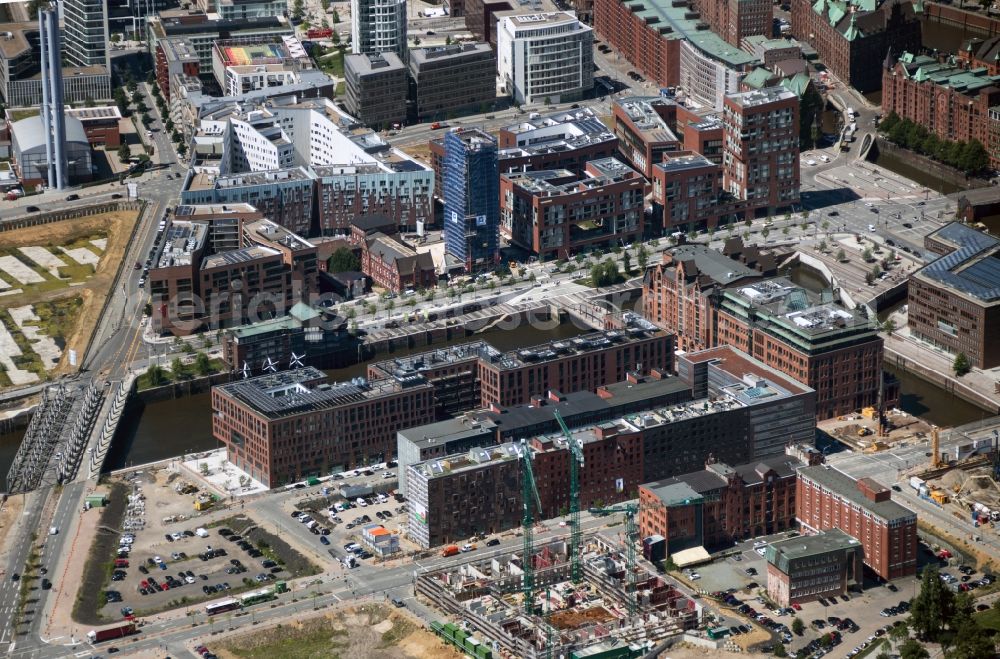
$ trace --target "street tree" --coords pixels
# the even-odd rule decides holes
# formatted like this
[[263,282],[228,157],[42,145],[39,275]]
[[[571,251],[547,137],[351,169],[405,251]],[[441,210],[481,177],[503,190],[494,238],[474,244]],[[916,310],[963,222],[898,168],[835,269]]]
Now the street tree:
[[900,659],[929,659],[929,654],[925,647],[917,639],[908,638],[900,647],[899,651]]
[[170,369],[173,375],[174,380],[176,381],[186,376],[186,373],[182,362],[179,357],[176,357],[172,360]]
[[649,258],[649,254],[645,246],[640,243],[636,255],[638,265],[641,270],[645,270],[648,264]]
[[118,150],[118,156],[121,163],[127,163],[131,156],[131,152],[128,143],[122,142]]
[[956,375],[959,377],[963,376],[971,370],[971,364],[968,358],[964,352],[960,352],[954,359],[952,368]]
[[338,273],[352,271],[359,271],[361,267],[360,259],[355,255],[353,251],[345,247],[339,247],[333,253],[328,260],[328,271],[332,273]]
[[195,359],[195,366],[199,375],[204,376],[210,375],[213,370],[210,360],[206,354],[202,352],[198,352]]
[[836,255],[836,258],[838,262],[842,262],[846,261],[846,255],[845,251],[841,248],[842,249],[839,249]]
[[803,634],[805,626],[803,622],[800,617],[794,617],[792,623],[791,628],[794,634],[800,636]]

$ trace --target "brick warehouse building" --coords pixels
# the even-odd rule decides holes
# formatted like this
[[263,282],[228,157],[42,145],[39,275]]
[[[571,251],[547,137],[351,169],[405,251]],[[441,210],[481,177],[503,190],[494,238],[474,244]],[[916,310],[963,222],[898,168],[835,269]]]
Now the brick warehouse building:
[[643,308],[653,322],[677,335],[682,349],[698,349],[729,344],[816,390],[816,413],[819,420],[850,413],[876,404],[881,387],[886,406],[894,404],[899,392],[892,381],[883,386],[882,360],[883,344],[874,319],[864,308],[850,309],[811,293],[784,278],[763,278],[758,270],[773,271],[773,257],[739,249],[735,244],[725,247],[731,258],[693,244],[681,246],[665,252],[664,261],[645,272]]
[[564,394],[579,391],[595,391],[602,386],[623,381],[636,372],[644,376],[655,370],[669,372],[673,370],[674,337],[640,317],[630,314],[623,329],[589,333],[571,339],[550,341],[544,344],[503,352],[483,341],[461,344],[368,365],[368,379],[380,379],[392,374],[400,375],[419,374],[434,385],[436,405],[442,414],[459,414],[471,409],[526,404],[535,396],[544,396],[553,390]]
[[434,419],[433,387],[421,376],[392,377],[375,381],[330,384],[322,372],[311,366],[233,382],[212,388],[212,435],[227,447],[227,459],[267,486],[273,487],[309,476],[315,476],[387,459],[395,451],[396,433],[399,428],[424,424]]
[[730,547],[734,543],[748,538],[777,533],[794,527],[795,509],[796,470],[804,465],[793,457],[781,456],[732,467],[724,463],[710,460],[703,470],[680,475],[666,480],[643,484],[639,489],[639,501],[642,508],[639,517],[640,537],[659,535],[666,539],[668,554],[695,547]]
[[964,353],[974,367],[986,369],[1000,365],[1000,240],[954,221],[926,237],[925,246],[942,257],[912,273],[908,288],[908,327],[913,335],[953,354]]
[[827,465],[808,466],[799,470],[796,497],[796,516],[804,533],[813,534],[831,529],[838,529],[861,541],[864,553],[864,564],[882,579],[889,580],[916,574],[917,561],[917,514],[891,500],[891,491],[870,478],[855,479]]
[[1000,73],[990,73],[990,68],[980,67],[977,61],[937,58],[905,52],[894,63],[888,56],[883,67],[883,83],[882,108],[885,113],[893,112],[922,126],[942,140],[959,141],[977,140],[988,150],[992,167],[1000,166],[1000,157],[996,140],[991,140],[991,134],[996,132],[996,122],[991,115],[990,108],[1000,105]]
[[905,0],[791,0],[791,27],[795,37],[810,44],[816,51],[821,61],[844,83],[864,93],[879,89],[882,83],[881,70],[875,63],[883,61],[887,53],[918,52],[921,47],[920,2]]
[[772,2],[768,0],[694,0],[693,5],[700,15],[701,19],[707,23],[710,29],[717,33],[731,45],[741,47],[744,38],[759,35],[770,37],[772,33]]
[[780,606],[787,607],[793,603],[803,603],[825,597],[845,595],[848,590],[863,583],[863,548],[857,539],[837,529],[832,529],[810,536],[801,536],[768,544],[765,550],[767,562],[767,588],[769,596]]
[[[696,399],[686,403],[650,409],[576,427],[571,431],[582,443],[586,461],[580,477],[582,507],[619,502],[637,497],[642,483],[678,475],[702,465],[711,454],[736,463],[780,455],[788,444],[813,440],[812,392],[728,347],[680,357],[680,377],[691,385]],[[483,443],[463,452],[407,464],[401,475],[410,506],[410,531],[427,546],[452,541],[477,532],[499,532],[518,525],[520,517],[504,515],[505,507],[482,511],[479,492],[473,496],[468,488],[503,480],[485,472],[505,469],[512,453],[498,449],[491,436],[479,436]],[[532,453],[536,482],[545,518],[559,515],[569,507],[569,453],[565,436],[557,430],[525,438],[525,445]],[[507,483],[503,500],[513,499],[514,510],[520,510],[520,479]],[[463,472],[484,474],[454,480],[457,464]],[[430,483],[452,482],[437,491]]]

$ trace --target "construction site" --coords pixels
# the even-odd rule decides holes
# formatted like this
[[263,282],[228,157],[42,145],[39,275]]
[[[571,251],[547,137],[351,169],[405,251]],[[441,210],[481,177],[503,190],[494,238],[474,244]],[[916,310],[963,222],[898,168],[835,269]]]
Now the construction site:
[[660,577],[653,565],[637,557],[639,504],[629,503],[603,508],[591,508],[589,512],[600,516],[622,514],[625,522],[617,538],[597,532],[583,533],[580,521],[580,469],[585,465],[581,438],[570,431],[558,412],[554,412],[571,454],[570,475],[569,538],[534,543],[536,518],[542,512],[532,464],[534,455],[523,442],[517,451],[522,487],[522,550],[457,563],[417,575],[414,589],[434,606],[456,618],[457,622],[434,623],[431,628],[448,643],[478,659],[551,657],[621,659],[643,656],[664,640],[700,625],[702,606]]
[[504,554],[449,566],[417,576],[415,590],[436,607],[454,617],[455,623],[434,623],[431,628],[448,643],[482,659],[506,657],[630,658],[644,655],[665,640],[701,624],[702,605],[676,589],[634,557],[633,543],[597,534],[582,538],[577,579],[569,543],[557,540],[534,549],[526,576],[524,553]]

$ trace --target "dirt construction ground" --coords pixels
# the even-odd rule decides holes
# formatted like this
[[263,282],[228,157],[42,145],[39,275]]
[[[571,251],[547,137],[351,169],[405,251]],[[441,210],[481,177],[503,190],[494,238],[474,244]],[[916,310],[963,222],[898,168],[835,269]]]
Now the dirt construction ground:
[[439,659],[460,659],[463,655],[446,645],[432,633],[422,628],[420,623],[408,614],[380,605],[369,605],[355,608],[348,608],[285,625],[256,630],[251,634],[237,635],[215,643],[205,643],[222,659],[331,659],[364,657],[368,659],[394,659],[435,657]]
[[107,248],[100,260],[93,276],[82,285],[49,291],[41,296],[28,294],[14,295],[3,298],[3,307],[11,307],[48,301],[80,295],[84,299],[73,331],[66,333],[66,345],[62,361],[50,374],[55,376],[72,370],[66,356],[71,348],[82,356],[92,334],[110,286],[113,282],[126,249],[133,226],[139,215],[139,211],[117,211],[104,214],[72,219],[4,232],[1,241],[5,247],[14,247],[51,244],[58,245],[67,244],[79,238],[97,234],[107,235]]

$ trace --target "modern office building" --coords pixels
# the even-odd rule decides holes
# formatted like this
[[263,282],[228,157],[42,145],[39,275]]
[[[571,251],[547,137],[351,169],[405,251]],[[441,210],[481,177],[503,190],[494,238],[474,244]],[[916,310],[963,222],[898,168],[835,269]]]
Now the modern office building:
[[767,561],[767,589],[769,597],[781,607],[789,607],[792,603],[800,604],[823,598],[834,598],[845,595],[850,590],[861,587],[864,581],[863,568],[864,548],[859,540],[835,527],[817,534],[781,540],[768,544],[765,549],[765,557]]
[[235,102],[223,104],[215,112],[203,115],[196,147],[215,153],[211,166],[196,163],[181,194],[183,204],[252,203],[274,221],[303,236],[348,234],[351,221],[361,215],[380,214],[394,219],[403,230],[411,230],[433,222],[433,171],[384,141],[375,131],[365,128],[327,99],[314,99],[297,102],[295,98],[248,107]]
[[788,207],[799,202],[799,99],[795,94],[778,86],[761,90],[725,95],[722,117],[725,137],[723,160],[725,190],[735,198],[745,200],[750,208],[770,211]]
[[992,167],[1000,166],[1000,156],[992,146],[990,109],[1000,105],[1000,71],[991,72],[989,67],[979,66],[977,60],[934,57],[904,52],[893,62],[894,55],[887,56],[884,63],[882,79],[883,111],[887,114],[891,112],[922,126],[942,140],[963,141],[977,140],[989,151]]
[[[313,62],[298,39],[289,35],[279,36],[266,35],[258,38],[233,41],[221,39],[212,43],[212,71],[216,82],[222,91],[222,95],[235,97],[255,91],[272,87],[281,87],[293,84],[300,79],[299,72],[313,69]],[[189,68],[184,66],[189,60],[185,56],[181,68],[189,76]]]
[[[58,21],[58,11],[54,6],[38,11],[41,60],[42,101],[41,109],[41,121],[44,138],[48,172],[45,178],[49,187],[61,191],[68,186],[67,159],[69,154],[63,153],[67,146],[66,118],[64,112],[60,35]],[[28,155],[22,143],[20,151],[21,164],[24,165],[24,158]],[[86,160],[89,166],[89,156]]]
[[64,46],[63,51],[64,61],[69,65],[81,67],[100,66],[109,71],[109,53],[108,48],[109,40],[107,6],[105,0],[63,0],[60,6],[64,25]]
[[500,82],[516,104],[563,103],[579,99],[593,88],[593,29],[582,23],[570,12],[502,15],[497,25],[497,69]]
[[[684,473],[714,455],[743,462],[782,454],[786,444],[813,440],[812,392],[730,348],[679,357],[681,377],[691,387],[696,399],[686,403],[632,413],[613,419],[570,429],[584,450],[584,465],[580,473],[580,501],[583,508],[637,498],[640,484]],[[482,444],[455,456],[435,457],[405,466],[406,495],[410,503],[410,531],[424,547],[447,542],[479,532],[492,533],[515,527],[521,519],[505,513],[506,508],[483,510],[479,494],[468,495],[469,488],[491,487],[490,494],[509,501],[515,511],[521,503],[520,482],[499,474],[521,474],[507,463],[516,461],[516,451],[530,450],[541,507],[540,518],[555,517],[569,506],[569,462],[572,458],[564,433],[557,431],[534,435],[519,444],[494,445],[489,434],[464,438],[460,442],[482,439],[487,449],[484,457]],[[761,476],[745,475],[755,486]],[[456,472],[469,474],[464,478],[450,478]],[[432,490],[429,480],[443,479]]]
[[407,77],[407,68],[395,53],[388,51],[383,53],[369,54],[351,54],[344,57],[344,69],[346,93],[344,101],[347,111],[362,123],[375,129],[389,129],[406,121],[408,84]]
[[[42,100],[40,26],[36,16],[31,22],[11,23],[0,23],[0,94],[6,107],[19,108],[41,106]],[[65,103],[83,103],[87,101],[98,101],[111,98],[110,79],[107,68],[103,64],[84,67],[70,66],[66,63],[62,71],[63,99]],[[59,31],[61,37],[65,32]]]
[[[150,53],[159,63],[158,48],[161,39],[181,37],[186,38],[190,47],[198,57],[201,71],[209,72],[213,65],[213,43],[221,38],[232,44],[243,42],[257,43],[263,38],[295,36],[295,29],[284,15],[227,20],[216,14],[195,13],[173,9],[159,12],[147,20],[146,36]],[[157,71],[158,79],[161,72]]]
[[613,157],[587,163],[585,176],[579,177],[568,170],[533,170],[520,173],[501,174],[500,183],[501,213],[501,231],[510,241],[543,259],[565,259],[584,250],[606,251],[622,244],[642,240],[644,228],[644,205],[645,179],[637,172]]
[[638,520],[641,538],[658,534],[666,540],[668,554],[698,547],[710,550],[733,545],[749,538],[775,534],[795,527],[795,508],[796,470],[803,465],[798,459],[788,456],[779,456],[732,467],[711,457],[701,470],[641,485],[639,489],[640,514]]
[[737,45],[729,43],[707,27],[706,22],[686,4],[667,0],[594,0],[594,24],[597,34],[624,57],[635,69],[661,88],[680,87],[689,99],[697,105],[721,111],[724,95],[739,91],[739,81],[757,65],[758,59]]
[[1000,240],[960,223],[952,222],[925,237],[925,246],[941,256],[913,273],[909,278],[907,327],[914,336],[954,355],[964,353],[973,367],[984,369],[1000,366],[1000,246]]
[[467,272],[491,267],[499,260],[499,182],[497,141],[490,135],[477,129],[453,129],[447,133],[444,143],[445,149],[442,170],[444,209],[444,237],[447,251],[462,263]]
[[407,60],[407,21],[405,0],[351,0],[352,54],[377,54],[389,52],[396,54],[402,62]]
[[207,13],[217,13],[222,20],[231,21],[237,21],[257,18],[285,16],[289,10],[289,4],[287,0],[199,0],[198,5]]
[[303,303],[298,303],[291,308],[286,316],[266,319],[255,323],[224,329],[221,336],[222,358],[228,368],[237,377],[265,374],[273,367],[279,369],[313,366],[320,368],[337,368],[353,363],[358,351],[358,340],[348,330],[346,320],[330,317]]
[[692,388],[686,380],[657,371],[647,376],[630,373],[624,381],[599,387],[596,391],[577,391],[566,394],[552,390],[543,396],[533,396],[530,403],[506,407],[494,406],[469,412],[426,425],[401,430],[397,436],[397,458],[400,476],[400,492],[405,495],[405,472],[409,465],[467,451],[476,447],[487,447],[538,435],[556,432],[560,428],[554,413],[558,411],[568,427],[579,427],[607,422],[627,414],[692,401]]
[[859,540],[862,546],[864,564],[879,577],[887,581],[916,574],[917,564],[917,514],[892,500],[890,490],[870,478],[855,479],[827,465],[818,465],[799,469],[796,496],[796,516],[804,533],[811,534],[837,529]]
[[849,0],[845,2],[826,0],[791,0],[791,31],[797,38],[807,42],[814,48],[818,56],[836,77],[846,85],[865,93],[879,89],[882,83],[882,70],[875,64],[884,60],[888,53],[919,52],[921,48],[921,16],[924,4],[907,0]]
[[386,460],[394,450],[396,432],[399,428],[423,424],[433,420],[432,387],[418,376],[346,383],[329,383],[322,372],[310,366],[232,382],[212,389],[212,435],[227,447],[227,459],[270,488],[306,477],[320,475]]
[[418,121],[444,120],[454,113],[491,109],[496,99],[496,57],[487,43],[463,43],[449,45],[410,49],[408,63],[410,86],[410,96],[413,103],[412,116]]

